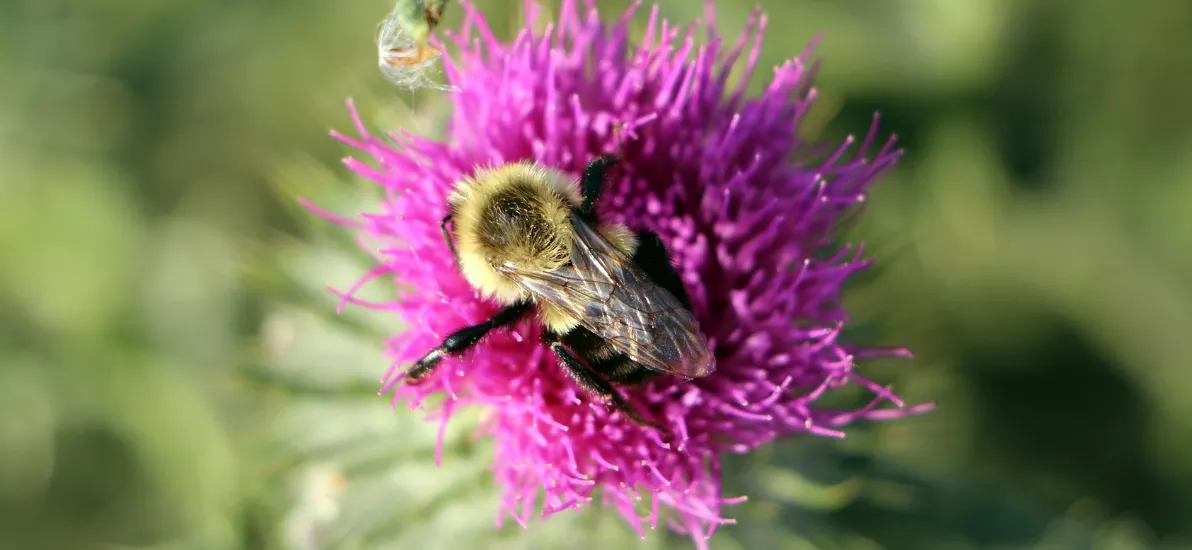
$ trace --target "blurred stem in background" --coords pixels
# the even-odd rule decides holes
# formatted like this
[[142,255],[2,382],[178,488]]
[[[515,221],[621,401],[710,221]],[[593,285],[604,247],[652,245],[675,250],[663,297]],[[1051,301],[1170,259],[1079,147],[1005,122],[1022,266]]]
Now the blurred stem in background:
[[[611,547],[682,545],[660,532],[643,543],[598,511],[493,531],[497,497],[483,469],[486,453],[463,425],[452,427],[453,452],[437,470],[426,450],[431,427],[412,412],[389,410],[373,384],[386,366],[376,341],[401,327],[381,316],[353,310],[331,319],[324,281],[349,282],[360,273],[338,230],[292,211],[297,191],[335,201],[367,200],[336,162],[344,152],[325,131],[349,126],[342,100],[353,95],[372,125],[433,134],[446,114],[433,94],[403,95],[389,88],[375,68],[373,30],[388,2],[15,1],[0,8],[0,325],[0,548],[229,548],[434,547],[437,542],[490,547],[555,547],[579,540]],[[914,366],[887,376],[910,401],[939,400],[939,412],[907,423],[871,427],[840,443],[801,439],[734,463],[726,492],[753,496],[712,544],[724,548],[1187,548],[1192,534],[1192,368],[1192,216],[1192,142],[1191,3],[1169,0],[1127,6],[1112,1],[762,1],[771,21],[762,66],[786,58],[822,30],[820,100],[806,134],[835,139],[879,109],[909,152],[898,170],[875,188],[871,209],[850,239],[864,240],[886,267],[849,290],[852,310],[872,328],[851,336],[869,343],[908,345],[917,352]],[[752,4],[720,2],[719,24],[740,28]],[[481,3],[498,32],[517,23],[505,1]],[[669,0],[661,12],[677,22],[701,16],[699,4]],[[459,10],[450,10],[444,28],[458,24]]]

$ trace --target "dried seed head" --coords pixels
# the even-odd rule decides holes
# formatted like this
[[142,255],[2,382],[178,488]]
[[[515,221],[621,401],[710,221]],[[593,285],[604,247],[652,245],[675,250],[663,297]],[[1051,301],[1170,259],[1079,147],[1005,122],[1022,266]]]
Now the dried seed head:
[[393,84],[412,92],[420,88],[448,91],[454,90],[454,87],[438,83],[431,79],[437,68],[442,52],[440,48],[429,43],[432,33],[439,22],[446,7],[447,0],[398,0],[393,9],[377,27],[376,42],[378,50],[378,65],[383,75]]

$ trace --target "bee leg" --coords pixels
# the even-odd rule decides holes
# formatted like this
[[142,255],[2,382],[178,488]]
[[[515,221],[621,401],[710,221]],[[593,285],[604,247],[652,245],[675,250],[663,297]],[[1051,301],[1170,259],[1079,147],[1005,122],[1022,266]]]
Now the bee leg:
[[588,164],[581,177],[582,201],[579,211],[580,216],[587,220],[594,219],[594,206],[601,193],[607,171],[619,163],[619,158],[612,154],[605,154],[595,159]]
[[417,384],[429,375],[445,356],[455,355],[463,352],[475,345],[492,329],[509,325],[518,320],[530,308],[531,302],[522,302],[503,309],[484,322],[457,330],[445,338],[439,347],[435,348],[418,360],[405,376],[406,384]]
[[600,378],[587,367],[568,349],[561,342],[553,342],[550,347],[559,359],[561,365],[571,378],[585,391],[603,400],[612,404],[615,409],[623,413],[631,420],[637,423],[666,433],[665,428],[642,417],[631,404],[625,401],[615,389],[606,381]]
[[453,215],[450,214],[442,219],[440,225],[442,234],[445,241],[454,258],[458,261],[459,257],[451,236],[447,228],[447,224],[452,222]]

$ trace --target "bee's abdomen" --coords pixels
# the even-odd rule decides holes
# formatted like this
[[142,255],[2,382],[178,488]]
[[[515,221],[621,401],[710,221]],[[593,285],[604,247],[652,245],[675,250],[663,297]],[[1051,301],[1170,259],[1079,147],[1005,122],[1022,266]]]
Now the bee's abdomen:
[[606,340],[583,327],[575,327],[561,335],[564,344],[589,361],[606,360],[617,355],[624,355],[619,352]]

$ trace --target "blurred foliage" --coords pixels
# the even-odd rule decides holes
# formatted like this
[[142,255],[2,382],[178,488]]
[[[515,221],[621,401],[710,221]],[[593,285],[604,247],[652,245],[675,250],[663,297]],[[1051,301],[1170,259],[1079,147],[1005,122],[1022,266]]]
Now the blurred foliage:
[[[0,549],[649,548],[690,546],[662,531],[641,542],[611,513],[597,509],[493,530],[498,494],[485,468],[489,447],[472,439],[466,421],[450,426],[442,468],[434,467],[435,425],[376,396],[377,378],[386,367],[379,340],[401,327],[383,315],[354,308],[337,317],[326,284],[345,288],[363,271],[348,234],[298,209],[296,193],[349,212],[373,193],[336,163],[346,149],[327,137],[327,128],[351,129],[342,99],[353,95],[371,126],[433,134],[448,114],[439,97],[396,93],[376,71],[373,32],[389,1],[7,0],[0,3],[0,369]],[[937,412],[908,421],[857,427],[845,442],[799,439],[729,460],[725,492],[752,496],[713,540],[713,548],[930,549],[1097,549],[1192,548],[1192,343],[1192,142],[1192,2],[1164,0],[1128,5],[1107,0],[769,0],[761,3],[770,16],[763,67],[791,56],[822,31],[820,99],[804,132],[831,140],[864,128],[877,109],[909,154],[875,190],[864,219],[848,238],[866,241],[881,270],[848,290],[865,342],[910,346],[916,360],[870,364],[867,371],[894,384],[909,401],[939,401]],[[516,1],[479,1],[499,34],[517,25]],[[719,25],[740,29],[752,4],[720,1]],[[702,15],[698,2],[667,0],[662,13],[680,22]],[[449,9],[444,28],[457,26],[461,10]]]

